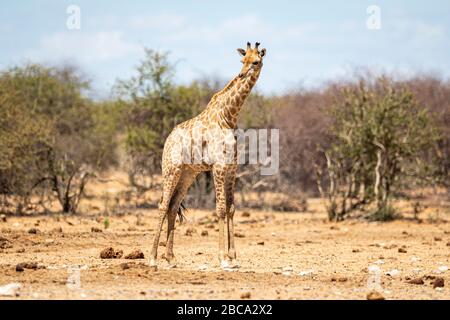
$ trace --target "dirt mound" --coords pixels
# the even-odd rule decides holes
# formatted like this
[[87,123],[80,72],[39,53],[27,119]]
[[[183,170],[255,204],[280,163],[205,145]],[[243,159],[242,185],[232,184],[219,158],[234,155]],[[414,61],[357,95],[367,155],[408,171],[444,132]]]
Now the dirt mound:
[[129,254],[125,256],[125,259],[144,259],[144,254],[143,252],[139,250],[136,250],[134,251]]
[[8,239],[0,236],[0,249],[4,249],[11,248],[12,246],[12,242]]
[[101,259],[119,259],[122,257],[123,253],[123,251],[121,250],[117,250],[117,252],[114,248],[110,247],[101,251],[100,256]]
[[366,300],[385,300],[384,296],[379,293],[380,292],[374,291],[372,291],[368,293],[366,298],[368,299]]
[[17,264],[15,269],[16,269],[17,272],[22,272],[26,269],[30,269],[35,270],[39,268],[38,264],[35,262],[24,262]]
[[432,284],[433,288],[440,288],[444,287],[445,283],[445,280],[441,277],[437,277],[433,282]]

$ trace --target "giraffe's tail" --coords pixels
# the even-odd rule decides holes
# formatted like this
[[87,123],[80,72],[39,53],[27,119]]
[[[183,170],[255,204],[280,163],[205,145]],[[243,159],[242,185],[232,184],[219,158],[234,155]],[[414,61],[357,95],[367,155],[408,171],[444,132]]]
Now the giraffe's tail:
[[183,223],[186,218],[186,216],[184,214],[185,211],[187,211],[187,209],[184,204],[185,203],[181,202],[180,206],[177,212],[180,223]]

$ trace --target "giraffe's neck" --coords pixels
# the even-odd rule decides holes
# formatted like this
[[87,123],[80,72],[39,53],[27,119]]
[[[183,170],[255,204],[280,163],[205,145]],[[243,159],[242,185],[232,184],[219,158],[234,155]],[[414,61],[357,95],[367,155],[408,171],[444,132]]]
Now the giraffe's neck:
[[247,98],[259,77],[260,73],[259,69],[252,74],[244,78],[237,76],[228,83],[223,90],[219,92],[213,97],[212,102],[213,102],[212,107],[216,116],[217,121],[220,127],[225,128],[236,128],[238,116],[242,106]]

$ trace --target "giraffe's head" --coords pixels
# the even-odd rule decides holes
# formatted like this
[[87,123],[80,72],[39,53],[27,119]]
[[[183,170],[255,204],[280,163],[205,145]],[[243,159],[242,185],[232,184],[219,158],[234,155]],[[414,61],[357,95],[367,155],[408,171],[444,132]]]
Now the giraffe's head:
[[263,59],[266,53],[266,49],[258,50],[260,43],[256,42],[255,46],[256,47],[252,48],[250,42],[247,42],[247,49],[245,50],[241,48],[237,49],[239,53],[243,58],[242,60],[243,66],[239,75],[242,79],[243,78],[261,69],[263,64]]

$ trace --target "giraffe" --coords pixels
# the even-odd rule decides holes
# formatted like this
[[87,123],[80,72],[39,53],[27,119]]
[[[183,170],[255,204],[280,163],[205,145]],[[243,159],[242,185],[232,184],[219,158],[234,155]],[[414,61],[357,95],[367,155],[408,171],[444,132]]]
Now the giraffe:
[[[234,192],[237,167],[236,148],[236,138],[232,132],[237,126],[238,115],[242,106],[258,79],[263,65],[263,59],[266,54],[266,49],[259,50],[259,45],[257,41],[253,49],[248,41],[246,50],[239,48],[238,53],[243,57],[241,61],[243,65],[239,74],[235,77],[220,91],[213,96],[207,106],[199,115],[176,126],[166,140],[163,151],[162,164],[163,191],[159,206],[159,218],[153,243],[149,265],[156,266],[157,254],[162,226],[167,216],[167,237],[165,258],[171,267],[176,267],[176,260],[173,253],[174,229],[177,212],[182,221],[182,202],[190,186],[200,172],[212,171],[216,197],[216,212],[219,222],[219,249],[218,258],[222,268],[239,267],[236,257],[233,220],[235,211],[234,200]],[[182,161],[173,155],[179,155],[182,149],[188,144],[189,156],[193,155],[191,148],[192,141],[200,148],[195,150],[201,153],[206,151],[213,155],[208,159],[201,158],[200,161]],[[224,146],[232,150],[232,155],[224,160]]]

